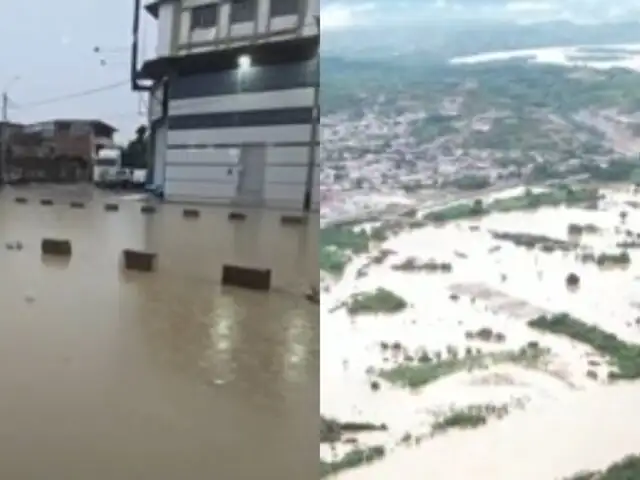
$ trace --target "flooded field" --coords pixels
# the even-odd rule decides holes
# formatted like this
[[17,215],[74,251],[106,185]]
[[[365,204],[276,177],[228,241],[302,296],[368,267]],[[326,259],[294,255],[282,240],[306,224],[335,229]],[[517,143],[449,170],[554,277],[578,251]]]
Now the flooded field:
[[581,470],[600,470],[628,455],[639,453],[640,429],[630,418],[640,401],[640,385],[622,385],[585,393],[581,392],[540,410],[515,413],[508,418],[475,430],[452,432],[434,439],[416,448],[397,452],[386,461],[341,475],[340,480],[385,480],[390,478],[467,480],[471,479],[494,480],[565,480]]
[[[352,466],[361,463],[351,455],[356,451],[385,457],[366,466],[347,469],[338,478],[377,480],[400,474],[404,479],[523,479],[556,480],[586,468],[601,468],[629,453],[640,453],[640,427],[620,419],[634,415],[640,388],[638,381],[620,382],[616,378],[638,379],[640,362],[640,255],[640,196],[627,188],[601,188],[599,202],[478,215],[474,218],[408,229],[389,238],[370,253],[355,256],[341,278],[328,285],[322,306],[321,411],[326,418],[345,424],[367,426],[360,434],[354,426],[335,443],[322,443],[320,453],[323,461],[337,464],[347,458]],[[452,465],[453,456],[466,459]]]
[[[180,205],[161,204],[154,215],[142,215],[136,198],[119,198],[120,212],[104,212],[103,204],[110,195],[87,188],[28,187],[0,192],[0,235],[3,243],[21,241],[22,250],[0,248],[2,271],[0,339],[0,471],[2,478],[198,480],[207,478],[238,479],[270,478],[300,480],[317,472],[317,441],[308,431],[317,431],[318,391],[318,311],[301,296],[308,286],[318,282],[316,220],[305,227],[282,227],[277,212],[249,211],[246,222],[229,223],[226,209],[204,208],[200,219],[183,219]],[[223,262],[273,268],[275,292],[264,294],[220,287],[219,282]],[[128,247],[158,252],[158,270],[151,274],[126,274],[120,270],[120,251]],[[43,237],[71,238],[74,254],[68,263],[41,259],[40,242]],[[86,209],[70,209],[69,201],[86,201]],[[41,206],[40,198],[53,198],[55,206]],[[13,202],[16,195],[30,199],[25,206]]]

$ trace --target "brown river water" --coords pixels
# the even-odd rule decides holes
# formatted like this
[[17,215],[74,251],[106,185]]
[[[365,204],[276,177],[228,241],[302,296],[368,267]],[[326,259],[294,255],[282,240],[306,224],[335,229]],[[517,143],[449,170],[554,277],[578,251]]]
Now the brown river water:
[[[235,224],[227,221],[227,208],[203,208],[200,220],[183,220],[180,205],[162,204],[155,215],[141,215],[139,200],[119,198],[120,212],[104,212],[105,195],[88,187],[28,187],[0,192],[0,241],[22,241],[22,251],[0,248],[2,274],[0,330],[0,478],[21,479],[163,480],[254,479],[299,480],[317,478],[318,440],[310,431],[318,432],[319,311],[299,294],[318,281],[317,250],[317,220],[304,227],[281,227],[277,212],[250,211],[247,221]],[[219,283],[222,263],[272,267],[276,287],[270,295],[223,287]],[[131,274],[120,271],[120,251],[128,247],[158,252],[158,270],[150,274]],[[41,259],[40,242],[43,237],[71,238],[74,254],[68,263]],[[69,208],[69,200],[87,200],[86,210]],[[40,206],[38,200],[47,197],[56,200],[55,206]],[[14,204],[16,194],[30,198],[27,205]]]

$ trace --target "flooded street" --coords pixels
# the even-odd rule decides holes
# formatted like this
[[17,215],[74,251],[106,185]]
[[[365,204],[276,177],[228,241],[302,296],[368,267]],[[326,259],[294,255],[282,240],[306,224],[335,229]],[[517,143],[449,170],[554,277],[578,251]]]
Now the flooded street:
[[[23,251],[0,249],[0,262],[4,273],[0,298],[3,309],[0,331],[0,473],[3,478],[198,480],[208,478],[237,479],[271,478],[301,480],[317,469],[317,439],[308,432],[318,428],[318,310],[299,294],[317,281],[317,220],[304,227],[282,227],[277,212],[249,212],[246,222],[228,222],[228,209],[203,208],[200,219],[185,220],[180,205],[160,205],[156,214],[142,215],[137,200],[119,200],[120,212],[104,212],[105,194],[86,189],[28,187],[17,190],[5,189],[0,195],[0,230],[3,242],[22,241]],[[264,294],[220,287],[221,264],[232,263],[273,268],[274,293]],[[120,252],[124,247],[158,252],[158,270],[151,274],[124,274],[120,268]],[[68,238],[73,241],[73,256],[68,264],[41,260],[40,242],[43,237]],[[70,209],[69,200],[87,200],[87,209]],[[55,206],[40,206],[39,198],[54,198]],[[30,199],[27,205],[14,204],[16,194]]]

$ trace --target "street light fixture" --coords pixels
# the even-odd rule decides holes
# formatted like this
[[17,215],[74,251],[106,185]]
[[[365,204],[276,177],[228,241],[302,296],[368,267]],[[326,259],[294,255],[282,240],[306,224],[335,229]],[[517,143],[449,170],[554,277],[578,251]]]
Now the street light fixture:
[[237,63],[238,67],[241,71],[245,71],[249,69],[252,65],[252,59],[250,55],[244,54],[238,57]]

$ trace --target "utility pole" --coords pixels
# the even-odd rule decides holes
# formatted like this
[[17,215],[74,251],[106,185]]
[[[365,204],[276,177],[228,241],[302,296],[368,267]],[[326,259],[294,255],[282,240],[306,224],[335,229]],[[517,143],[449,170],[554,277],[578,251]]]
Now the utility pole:
[[5,90],[2,94],[2,121],[6,122],[7,120],[8,122],[8,104],[9,100],[8,98],[8,94]]
[[3,87],[1,95],[1,103],[2,127],[0,131],[0,182],[6,184],[8,176],[7,175],[7,164],[9,148],[9,127],[8,123],[9,97],[9,88],[17,81],[21,80],[21,75],[15,75]]
[[2,116],[2,125],[0,145],[0,178],[3,184],[6,184],[7,174],[6,161],[8,146],[8,108],[9,98],[6,90],[2,92],[1,100]]

